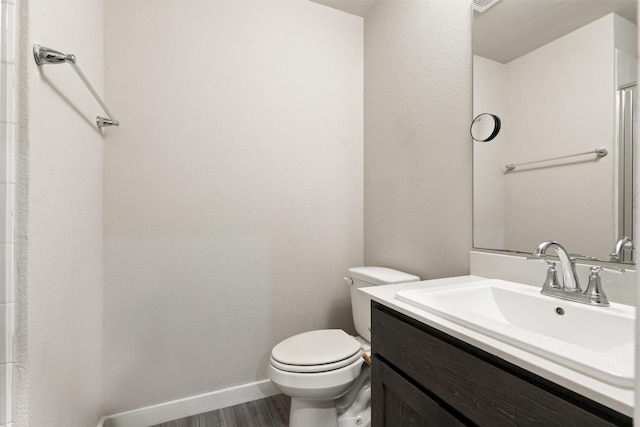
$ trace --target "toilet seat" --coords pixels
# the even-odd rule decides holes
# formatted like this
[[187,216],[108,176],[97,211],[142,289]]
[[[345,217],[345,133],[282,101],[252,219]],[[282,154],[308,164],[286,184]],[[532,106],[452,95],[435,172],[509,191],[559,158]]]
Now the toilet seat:
[[271,353],[271,365],[276,368],[287,372],[304,373],[318,373],[342,368],[353,363],[362,356],[363,350],[360,342],[340,329],[330,329],[328,330],[316,330],[298,334],[283,341],[274,347]]
[[349,365],[357,360],[362,358],[363,351],[359,351],[349,358],[336,362],[318,365],[290,365],[281,363],[277,361],[272,357],[270,361],[272,366],[283,371],[295,373],[319,373],[339,369]]

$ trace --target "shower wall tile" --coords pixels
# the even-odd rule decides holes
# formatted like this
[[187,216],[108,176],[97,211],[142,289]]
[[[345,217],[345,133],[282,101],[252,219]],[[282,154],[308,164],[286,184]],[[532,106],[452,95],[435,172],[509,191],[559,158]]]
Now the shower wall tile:
[[1,370],[5,373],[4,384],[4,398],[2,399],[4,403],[4,407],[3,414],[4,412],[5,423],[9,423],[13,422],[14,407],[15,403],[12,395],[14,379],[14,368],[15,364],[11,363],[6,364],[4,369]]
[[[7,264],[6,255],[5,257],[6,252],[7,245],[3,243],[0,243],[0,304],[5,304],[13,301],[13,292],[9,289],[12,288],[11,284],[7,282],[5,273],[5,269]],[[5,326],[4,321],[0,319],[3,323],[0,326],[0,332],[2,332],[3,337],[6,331],[4,327]]]
[[16,170],[15,166],[16,144],[15,132],[16,112],[15,108],[16,78],[16,22],[17,0],[1,0],[0,15],[0,208],[0,426],[5,427],[12,425],[15,402],[13,398],[13,380],[15,349],[14,337],[15,333],[14,294],[15,283],[14,276],[14,234],[15,178]]
[[[7,359],[7,349],[6,343],[7,339],[4,338],[9,336],[8,332],[3,338],[4,339],[0,339],[0,364],[5,364],[9,362]],[[6,313],[7,309],[7,304],[0,304],[0,328],[4,331],[8,331],[7,324],[7,317]]]
[[3,166],[6,165],[7,153],[6,148],[8,144],[12,134],[15,135],[15,124],[12,123],[0,122],[0,183],[7,183],[5,169]]
[[[0,243],[14,243],[14,235],[15,217],[14,212],[15,184],[10,184],[0,183]],[[0,164],[0,170],[2,169]]]
[[2,45],[2,53],[0,59],[3,63],[15,64],[15,34],[12,30],[12,26],[9,25],[9,20],[14,18],[16,7],[14,2],[8,1],[10,2],[3,1],[2,4]]
[[[0,268],[3,268],[0,271],[0,289],[4,288],[5,289],[3,301],[0,302],[11,303],[15,303],[15,245],[11,242],[6,244],[0,244]],[[10,333],[14,333],[11,329]]]
[[8,380],[6,382],[7,364],[0,364],[0,424],[7,423],[10,419],[8,416],[7,406],[11,406],[7,404],[7,400]]
[[15,106],[13,93],[15,86],[15,65],[2,62],[0,64],[0,91],[5,95],[3,100],[1,98],[0,107],[0,121],[4,122],[15,123]]
[[[6,203],[8,186],[6,183],[0,183],[0,243],[7,243],[7,226],[6,228],[8,214],[7,213],[8,207]],[[0,172],[2,168],[0,163]]]
[[14,401],[12,398],[11,392],[13,388],[13,380],[14,364],[0,364],[0,426],[7,426],[13,422],[14,406]]
[[13,333],[15,325],[15,318],[14,314],[15,308],[15,304],[11,303],[4,304],[5,310],[4,314],[5,324],[5,329],[7,332],[3,344],[0,344],[0,347],[4,346],[3,352],[0,356],[5,358],[4,363],[14,363],[15,350],[14,335]]
[[0,304],[0,324],[7,332],[5,337],[0,342],[0,367],[14,362],[14,350],[13,333],[12,333],[14,325],[14,306],[13,302],[8,304]]
[[16,142],[15,135],[15,131],[16,125],[13,123],[4,123],[0,122],[0,183],[15,183],[15,146]]
[[[12,184],[16,184],[16,174],[17,176],[16,167],[16,149],[15,124],[9,123],[7,126],[7,138],[5,144],[5,160],[3,164],[5,168],[4,175],[6,183]],[[2,167],[0,164],[0,168]]]
[[15,184],[3,184],[4,188],[0,194],[5,197],[1,200],[4,202],[4,207],[0,216],[3,226],[2,239],[0,242],[9,243],[14,243],[15,227],[15,208],[14,210],[15,202],[15,191],[16,187]]
[[0,47],[1,45],[0,61],[4,63],[8,62],[9,58],[9,53],[6,48],[7,42],[8,37],[10,37],[10,26],[8,25],[9,17],[8,13],[7,13],[9,5],[5,0],[1,1],[1,8],[0,15],[1,19],[0,23],[0,27],[2,30],[0,37]]
[[[5,122],[9,121],[6,115],[7,111],[7,105],[8,101],[7,90],[9,86],[6,77],[7,69],[13,66],[6,63],[0,60],[0,122],[6,123]],[[2,47],[2,43],[0,43],[0,51]],[[4,23],[1,24],[4,26]]]

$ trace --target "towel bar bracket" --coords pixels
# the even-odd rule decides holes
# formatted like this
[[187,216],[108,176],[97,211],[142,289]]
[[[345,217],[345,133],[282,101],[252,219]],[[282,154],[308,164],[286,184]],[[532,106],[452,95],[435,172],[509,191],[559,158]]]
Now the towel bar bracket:
[[76,62],[76,57],[72,54],[65,54],[60,52],[40,45],[36,43],[33,47],[33,53],[35,61],[38,66],[49,64],[60,64],[67,63],[71,65],[74,69],[92,95],[100,105],[108,117],[96,116],[96,124],[98,128],[115,126],[119,126],[119,121],[115,119],[99,95],[95,90],[84,74],[78,66]]

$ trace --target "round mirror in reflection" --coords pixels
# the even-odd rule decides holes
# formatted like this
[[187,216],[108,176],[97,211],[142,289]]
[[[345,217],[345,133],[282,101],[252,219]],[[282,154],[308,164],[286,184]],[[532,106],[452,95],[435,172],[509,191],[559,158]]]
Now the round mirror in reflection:
[[475,117],[471,125],[470,132],[472,137],[475,141],[486,142],[490,141],[498,135],[501,127],[501,122],[499,117],[493,114],[487,113],[482,113]]

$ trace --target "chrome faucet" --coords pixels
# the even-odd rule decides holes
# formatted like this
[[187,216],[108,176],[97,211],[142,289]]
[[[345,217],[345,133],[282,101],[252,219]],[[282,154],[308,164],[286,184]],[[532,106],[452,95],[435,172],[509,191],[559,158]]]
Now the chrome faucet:
[[563,278],[563,283],[561,289],[565,292],[582,292],[575,269],[575,258],[570,257],[564,247],[557,242],[553,241],[546,241],[539,244],[533,252],[532,255],[537,258],[545,258],[547,249],[551,248],[555,249],[561,263]]
[[[625,236],[618,240],[615,246],[614,252],[610,254],[610,260],[614,262],[622,262],[627,261],[632,259],[632,252],[634,248],[633,242],[630,238]],[[628,260],[625,255],[628,251],[629,255]]]
[[[604,270],[620,273],[625,273],[624,269],[597,266],[591,267],[588,286],[586,290],[582,291],[575,269],[575,263],[576,259],[593,259],[593,258],[582,256],[571,256],[567,252],[558,242],[552,241],[546,241],[539,244],[528,259],[541,259],[548,263],[548,267],[547,276],[542,288],[541,294],[587,304],[606,307],[609,303],[601,284],[601,280],[599,273]],[[553,248],[560,259],[563,277],[563,282],[559,283],[555,266],[557,262],[546,259],[546,252],[549,248]]]

